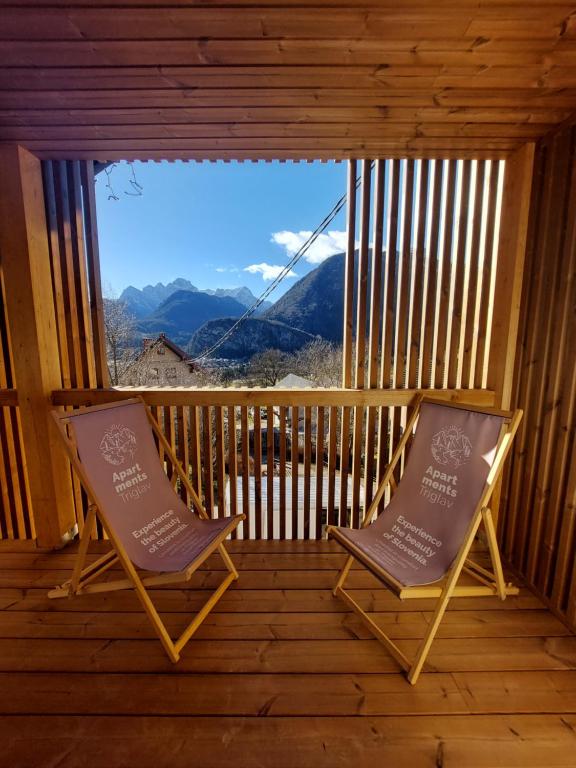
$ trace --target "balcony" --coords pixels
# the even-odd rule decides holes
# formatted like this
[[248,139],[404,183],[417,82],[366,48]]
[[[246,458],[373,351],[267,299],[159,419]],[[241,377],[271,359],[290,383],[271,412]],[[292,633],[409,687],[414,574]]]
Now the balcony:
[[[232,0],[226,4],[112,1],[108,3],[2,2],[0,96],[0,653],[2,766],[68,768],[110,766],[301,766],[378,765],[450,768],[573,766],[576,749],[576,327],[574,292],[576,268],[576,89],[573,8],[559,3],[450,2],[317,4]],[[349,164],[342,390],[131,390],[145,398],[212,516],[244,511],[248,520],[229,543],[241,574],[174,667],[166,660],[132,594],[85,596],[74,601],[48,602],[47,590],[67,577],[76,546],[70,539],[84,525],[87,501],[52,431],[50,412],[128,396],[108,386],[93,178],[102,163],[136,160],[343,160]],[[406,423],[406,408],[420,390],[453,399],[526,412],[498,496],[498,541],[520,595],[505,600],[456,598],[432,649],[429,669],[414,689],[406,683],[392,659],[330,592],[343,556],[322,534],[326,523],[357,526]],[[352,572],[353,596],[409,652],[430,618],[429,602],[397,602],[363,570]],[[186,589],[164,588],[155,591],[175,632],[220,574],[211,560]],[[101,526],[93,527],[90,558],[108,547]]]

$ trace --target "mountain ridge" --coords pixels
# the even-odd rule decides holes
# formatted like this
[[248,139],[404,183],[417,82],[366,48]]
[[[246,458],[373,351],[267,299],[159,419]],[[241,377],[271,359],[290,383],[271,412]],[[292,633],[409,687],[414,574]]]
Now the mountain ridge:
[[172,341],[181,346],[187,345],[195,331],[208,321],[225,317],[238,318],[245,312],[245,306],[231,297],[222,297],[214,296],[198,291],[181,290],[172,294],[150,315],[137,323],[137,328],[142,336],[156,336],[160,333],[165,333]]
[[[246,308],[250,307],[257,301],[257,297],[245,286],[230,288],[200,289],[185,278],[177,278],[173,281],[166,284],[160,282],[155,285],[147,285],[140,289],[130,285],[123,290],[119,299],[126,304],[128,310],[138,321],[147,319],[151,315],[172,295],[178,291],[187,291],[195,293],[203,293],[220,298],[230,297],[236,300]],[[257,309],[258,314],[273,306],[271,302],[266,301]]]

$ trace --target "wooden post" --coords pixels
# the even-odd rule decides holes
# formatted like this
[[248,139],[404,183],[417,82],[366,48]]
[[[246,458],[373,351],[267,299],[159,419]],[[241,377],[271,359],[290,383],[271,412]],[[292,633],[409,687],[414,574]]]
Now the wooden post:
[[[506,410],[511,408],[512,391],[516,354],[529,216],[530,208],[535,145],[527,144],[518,150],[507,160],[502,201],[498,261],[494,294],[494,304],[487,386],[495,391],[495,406]],[[497,528],[501,489],[501,480],[499,480],[493,494],[492,506],[494,521]]]
[[52,391],[61,387],[60,358],[52,286],[40,160],[19,146],[5,146],[0,148],[0,256],[6,291],[6,306],[13,350],[15,378],[18,391],[24,446],[38,545],[50,547],[60,546],[67,533],[73,528],[75,521],[70,469],[49,416]]
[[494,299],[494,306],[488,375],[488,387],[496,392],[495,405],[504,409],[510,409],[518,331],[530,203],[534,154],[534,144],[526,144],[507,159],[503,194],[499,254]]

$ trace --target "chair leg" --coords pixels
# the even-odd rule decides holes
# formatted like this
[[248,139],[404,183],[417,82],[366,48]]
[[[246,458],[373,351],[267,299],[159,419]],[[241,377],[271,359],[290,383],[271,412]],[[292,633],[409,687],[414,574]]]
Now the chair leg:
[[333,595],[337,596],[338,592],[342,587],[347,577],[352,565],[355,559],[350,555],[347,559],[344,565],[340,571],[338,577],[337,582],[333,590]]
[[489,508],[482,509],[482,517],[485,531],[495,579],[500,599],[505,601],[507,594],[506,585],[496,534],[492,513]]

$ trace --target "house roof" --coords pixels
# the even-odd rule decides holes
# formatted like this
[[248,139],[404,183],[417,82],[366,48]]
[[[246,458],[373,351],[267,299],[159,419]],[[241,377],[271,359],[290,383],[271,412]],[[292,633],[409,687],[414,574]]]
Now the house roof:
[[42,157],[97,159],[290,159],[413,156],[502,156],[527,141],[542,136],[576,109],[576,18],[572,3],[525,0],[384,0],[373,2],[330,0],[233,0],[220,4],[202,0],[187,4],[166,0],[109,0],[103,6],[84,0],[28,0],[24,5],[1,0],[0,141],[19,142]]
[[290,373],[278,382],[274,388],[291,389],[313,388],[317,385],[312,381],[296,374]]
[[138,359],[140,359],[151,350],[156,348],[161,345],[165,346],[177,355],[181,361],[188,363],[191,369],[194,367],[192,362],[186,352],[171,340],[164,333],[160,333],[157,339],[154,340],[145,347],[140,354]]

